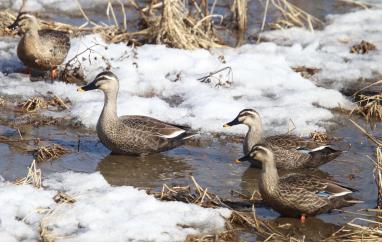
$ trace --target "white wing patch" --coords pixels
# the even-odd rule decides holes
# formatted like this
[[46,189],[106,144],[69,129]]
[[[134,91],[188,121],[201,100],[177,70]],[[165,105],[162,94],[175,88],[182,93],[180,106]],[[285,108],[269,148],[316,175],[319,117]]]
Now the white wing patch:
[[342,196],[352,193],[352,191],[346,191],[342,192],[333,194],[330,196],[329,195],[329,199],[336,197]]
[[327,145],[323,145],[313,149],[309,149],[305,147],[300,147],[296,148],[296,150],[302,153],[309,154],[310,152],[314,152],[322,150],[328,147],[331,147]]
[[160,134],[160,137],[167,138],[169,139],[174,138],[184,133],[186,131],[182,129],[181,129],[179,130],[174,131],[170,134],[164,135],[166,134]]

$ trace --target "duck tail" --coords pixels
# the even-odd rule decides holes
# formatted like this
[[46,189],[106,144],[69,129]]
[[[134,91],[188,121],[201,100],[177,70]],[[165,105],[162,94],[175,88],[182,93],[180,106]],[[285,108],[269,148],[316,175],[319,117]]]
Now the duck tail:
[[182,138],[182,140],[186,140],[195,136],[199,134],[198,133],[194,133],[188,132],[190,133],[185,133]]
[[317,162],[322,164],[328,162],[329,162],[341,155],[343,151],[334,149],[332,147],[328,146],[321,146],[311,150],[309,153],[311,155],[312,159],[313,162]]

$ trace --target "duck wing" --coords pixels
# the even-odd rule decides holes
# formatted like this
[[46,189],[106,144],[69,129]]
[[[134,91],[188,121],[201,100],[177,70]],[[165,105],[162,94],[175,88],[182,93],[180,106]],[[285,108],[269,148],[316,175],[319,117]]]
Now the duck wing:
[[[272,148],[272,150],[275,154],[277,163],[283,162],[288,163],[286,168],[297,168],[306,166],[307,167],[316,167],[321,165],[334,159],[340,155],[342,151],[334,149],[330,146],[322,143],[317,142],[292,135],[284,135],[270,136],[265,139],[265,143]],[[277,167],[282,167],[281,165]]]
[[119,118],[126,126],[132,129],[139,131],[159,137],[169,139],[178,139],[187,138],[189,135],[189,127],[185,126],[167,123],[150,117],[145,116],[133,115],[123,116]]
[[280,135],[270,136],[266,138],[266,141],[270,143],[270,144],[277,145],[286,149],[298,149],[303,148],[311,150],[315,149],[319,147],[325,146],[325,144],[314,141],[313,140],[300,137],[294,135],[286,134],[282,134],[284,135]]
[[275,160],[277,164],[277,167],[281,169],[288,169],[299,168],[312,160],[310,155],[292,148],[288,149],[275,144],[269,144],[269,142],[267,142],[267,144],[271,149],[275,156]]
[[65,58],[70,48],[70,38],[68,33],[66,32],[48,29],[38,30],[38,32],[41,40],[43,44],[50,47],[54,47],[51,51],[55,56],[59,55],[59,57],[61,57]]
[[297,187],[286,182],[279,182],[278,189],[276,196],[272,196],[274,200],[270,200],[269,205],[277,211],[286,216],[294,217],[298,217],[302,214],[310,215],[314,215],[319,210],[323,210],[328,207],[329,201],[300,186]]
[[283,177],[281,180],[282,183],[289,183],[287,184],[296,188],[302,188],[315,194],[321,197],[330,199],[331,198],[340,196],[344,196],[353,192],[357,191],[357,190],[327,179],[319,178],[309,175],[293,173]]

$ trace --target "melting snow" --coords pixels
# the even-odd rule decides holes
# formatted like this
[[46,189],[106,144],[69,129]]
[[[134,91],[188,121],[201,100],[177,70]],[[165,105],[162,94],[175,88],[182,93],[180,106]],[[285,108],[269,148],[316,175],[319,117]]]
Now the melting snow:
[[[231,211],[224,209],[215,209],[203,208],[196,205],[173,201],[169,202],[160,201],[140,190],[130,186],[116,187],[110,186],[99,173],[87,174],[67,172],[50,175],[43,183],[45,189],[36,189],[29,185],[16,185],[0,180],[0,241],[35,241],[39,239],[40,223],[49,230],[49,235],[54,237],[56,241],[184,241],[187,235],[192,235],[218,232],[224,230],[225,219],[230,216]],[[57,191],[64,191],[77,201],[72,204],[57,204],[52,200]],[[48,208],[54,210],[51,215],[47,215],[43,210]]]

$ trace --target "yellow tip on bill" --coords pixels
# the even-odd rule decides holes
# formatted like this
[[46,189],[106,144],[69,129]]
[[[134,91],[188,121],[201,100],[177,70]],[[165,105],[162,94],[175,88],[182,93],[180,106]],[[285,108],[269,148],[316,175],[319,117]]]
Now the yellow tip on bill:
[[230,125],[226,124],[223,125],[224,128],[227,128],[232,127]]
[[236,158],[235,163],[240,164],[241,162],[238,158],[237,160]]
[[77,92],[84,92],[86,91],[81,88],[83,87],[78,87],[77,90]]

